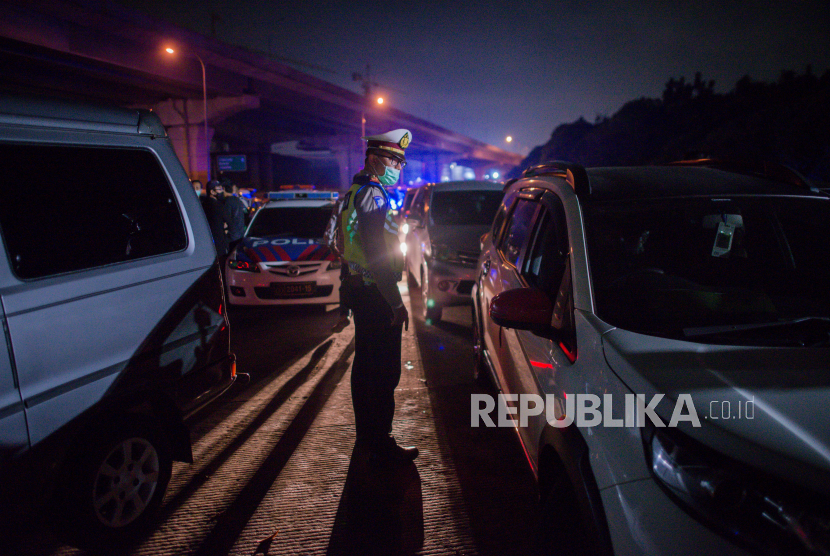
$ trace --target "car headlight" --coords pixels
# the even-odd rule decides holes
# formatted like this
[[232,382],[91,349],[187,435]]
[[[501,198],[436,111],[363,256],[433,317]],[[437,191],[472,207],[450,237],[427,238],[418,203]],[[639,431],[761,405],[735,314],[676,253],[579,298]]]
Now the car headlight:
[[451,249],[447,246],[442,244],[432,244],[432,253],[433,257],[437,260],[444,261],[448,261],[456,259],[457,255],[455,251]]
[[338,257],[336,259],[329,261],[329,263],[326,270],[333,270],[340,269],[342,265],[341,261]]
[[252,262],[233,259],[228,259],[228,267],[235,270],[245,271],[258,273],[260,270],[257,264]]
[[780,480],[763,476],[757,471],[725,458],[674,430],[658,429],[642,429],[652,472],[658,483],[677,501],[691,513],[736,542],[747,545],[762,554],[830,554],[830,510],[826,499],[783,484]]

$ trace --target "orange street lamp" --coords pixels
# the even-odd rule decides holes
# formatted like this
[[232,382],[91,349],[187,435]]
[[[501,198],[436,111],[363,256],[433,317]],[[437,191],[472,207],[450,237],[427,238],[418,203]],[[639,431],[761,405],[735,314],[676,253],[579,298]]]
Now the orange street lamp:
[[[366,135],[365,129],[366,119],[365,114],[365,110],[361,112],[361,137],[365,137]],[[384,102],[384,98],[379,96],[376,100],[377,104],[382,105]]]
[[[208,132],[207,107],[206,96],[206,81],[205,64],[199,55],[194,52],[186,52],[195,57],[200,62],[202,73],[203,103],[203,108],[204,130],[207,154],[207,181],[209,181],[211,168],[210,159],[210,142]],[[170,47],[165,48],[165,50],[168,54],[175,54],[176,51]]]

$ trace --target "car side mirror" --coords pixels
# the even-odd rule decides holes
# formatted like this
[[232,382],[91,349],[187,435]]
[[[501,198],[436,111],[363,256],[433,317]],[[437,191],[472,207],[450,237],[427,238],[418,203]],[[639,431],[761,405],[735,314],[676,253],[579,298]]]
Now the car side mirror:
[[489,309],[489,316],[497,325],[507,328],[536,331],[549,331],[553,310],[553,306],[548,296],[539,289],[530,287],[510,290],[501,293],[492,298]]

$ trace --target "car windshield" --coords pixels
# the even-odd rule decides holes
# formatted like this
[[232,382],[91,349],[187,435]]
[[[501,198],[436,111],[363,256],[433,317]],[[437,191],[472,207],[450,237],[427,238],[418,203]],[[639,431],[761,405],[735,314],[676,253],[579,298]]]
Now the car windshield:
[[[804,330],[820,339],[812,345],[828,345],[830,305],[830,199],[813,198],[747,196],[727,198],[686,198],[585,205],[584,213],[588,250],[598,315],[611,325],[646,334],[695,341],[757,345],[805,345]],[[798,331],[790,335],[781,331],[789,324]]]
[[474,190],[458,191],[443,191],[435,190],[432,195],[430,209],[431,218],[436,225],[479,225],[490,226],[503,198],[502,190],[490,191],[478,191]]
[[302,238],[319,238],[323,237],[329,219],[331,215],[332,204],[319,207],[291,207],[285,206],[264,208],[258,211],[246,233],[246,237],[264,237],[281,235]]

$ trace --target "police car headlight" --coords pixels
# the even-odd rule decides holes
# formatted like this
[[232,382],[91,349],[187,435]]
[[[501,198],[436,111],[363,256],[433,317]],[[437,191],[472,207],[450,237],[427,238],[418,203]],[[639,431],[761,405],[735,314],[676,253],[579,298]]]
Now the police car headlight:
[[238,257],[240,251],[236,250],[231,253],[231,255],[227,261],[227,267],[236,270],[257,273],[261,272],[258,263],[247,260],[240,260]]
[[768,477],[735,461],[729,460],[683,435],[676,430],[646,428],[643,432],[652,473],[660,486],[679,504],[731,540],[753,548],[764,554],[830,554],[830,513],[826,496],[819,496],[792,486],[785,486],[780,480]]
[[246,261],[229,260],[228,263],[229,268],[236,270],[252,272],[256,273],[260,272],[259,266],[257,264]]
[[333,270],[340,269],[342,265],[342,264],[339,258],[329,261],[329,263],[326,270]]

